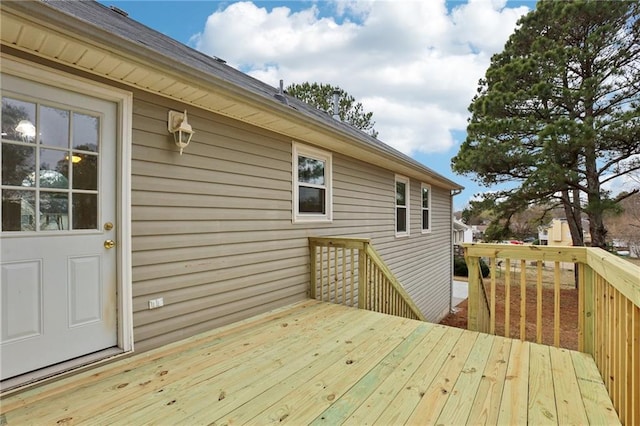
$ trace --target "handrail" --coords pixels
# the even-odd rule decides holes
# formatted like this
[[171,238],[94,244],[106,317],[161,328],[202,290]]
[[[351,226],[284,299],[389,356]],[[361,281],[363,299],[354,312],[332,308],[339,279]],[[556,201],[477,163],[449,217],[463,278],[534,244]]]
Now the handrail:
[[[521,246],[501,244],[463,244],[469,272],[469,314],[468,329],[486,332],[486,321],[489,321],[489,333],[496,334],[500,332],[495,325],[498,312],[496,305],[496,291],[503,288],[496,285],[496,263],[504,261],[504,335],[542,342],[543,331],[548,331],[543,320],[553,323],[553,342],[556,347],[560,345],[561,297],[561,266],[575,268],[578,274],[570,274],[569,283],[573,286],[577,277],[577,293],[578,311],[577,324],[578,350],[589,354],[593,357],[621,421],[625,424],[640,424],[640,267],[598,248],[583,247]],[[472,278],[479,269],[479,258],[487,258],[491,263],[491,285],[488,295],[490,300],[488,312],[481,311],[482,301],[478,300],[484,285],[482,280]],[[536,303],[535,336],[526,336],[527,315],[525,298],[532,296]],[[520,298],[520,332],[511,332],[509,315],[515,304],[510,300],[512,291],[515,299]],[[552,265],[552,296],[550,300],[542,297],[543,281],[543,263]],[[543,305],[552,307],[553,311],[547,318],[543,317]],[[535,268],[527,267],[527,261],[535,261]],[[516,278],[511,282],[512,271]]]
[[316,299],[374,311],[424,321],[424,317],[409,295],[371,244],[369,239],[342,237],[309,237],[310,263],[310,297]]

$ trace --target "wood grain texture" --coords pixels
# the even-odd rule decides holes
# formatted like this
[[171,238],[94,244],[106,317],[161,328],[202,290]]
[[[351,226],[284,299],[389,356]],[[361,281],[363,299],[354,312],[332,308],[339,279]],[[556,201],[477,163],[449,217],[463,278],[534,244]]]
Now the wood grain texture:
[[2,397],[0,413],[5,424],[101,424],[120,425],[143,424],[353,424],[452,424],[539,423],[541,407],[548,407],[555,420],[570,423],[617,424],[617,417],[593,360],[584,354],[317,301],[309,300],[203,333],[194,337],[70,376],[65,379]]

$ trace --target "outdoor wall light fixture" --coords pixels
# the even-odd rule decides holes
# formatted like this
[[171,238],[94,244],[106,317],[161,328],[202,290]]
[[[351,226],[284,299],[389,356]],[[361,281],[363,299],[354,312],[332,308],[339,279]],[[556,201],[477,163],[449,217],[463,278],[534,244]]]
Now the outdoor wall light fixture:
[[180,155],[182,155],[183,151],[189,144],[194,132],[191,125],[187,122],[187,112],[185,109],[184,113],[170,110],[168,116],[168,131],[173,134],[175,143],[180,149]]
[[35,125],[28,120],[21,120],[15,128],[15,131],[19,133],[23,138],[29,139],[33,139],[36,134],[36,129]]

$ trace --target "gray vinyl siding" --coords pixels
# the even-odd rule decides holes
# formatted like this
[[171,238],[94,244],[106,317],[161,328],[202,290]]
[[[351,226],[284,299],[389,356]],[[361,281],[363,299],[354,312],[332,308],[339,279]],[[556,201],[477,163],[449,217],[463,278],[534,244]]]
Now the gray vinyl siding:
[[[185,106],[150,94],[135,92],[134,99],[132,166],[132,212],[134,337],[137,350],[145,350],[306,298],[309,284],[308,236],[354,236],[370,238],[429,321],[437,321],[448,312],[450,304],[451,262],[451,208],[449,191],[432,186],[432,233],[421,234],[420,182],[411,180],[410,207],[410,237],[395,238],[395,173],[333,152],[333,223],[292,224],[292,141],[287,138],[188,106],[189,121],[196,133],[181,157],[166,129],[167,110],[184,110]],[[164,308],[148,310],[148,300],[164,297]]]

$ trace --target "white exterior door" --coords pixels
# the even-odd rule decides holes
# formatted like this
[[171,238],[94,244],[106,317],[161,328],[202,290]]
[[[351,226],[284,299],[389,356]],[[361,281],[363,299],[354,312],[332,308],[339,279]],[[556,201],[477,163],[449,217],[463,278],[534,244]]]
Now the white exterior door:
[[116,211],[116,153],[117,107],[115,103],[4,74],[1,81],[2,103],[2,170],[0,307],[1,311],[0,378],[5,379],[108,348],[117,346],[117,273],[115,239],[117,234]]

